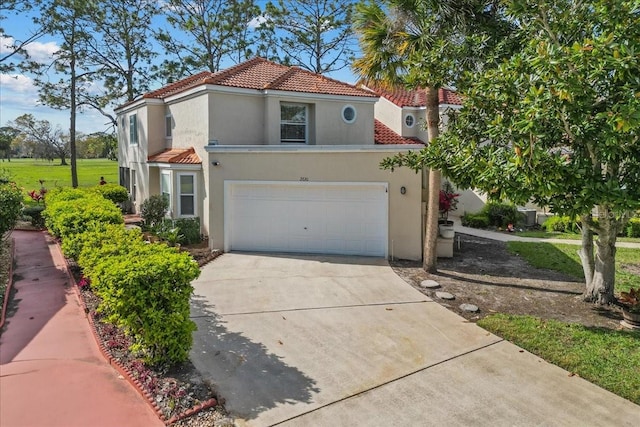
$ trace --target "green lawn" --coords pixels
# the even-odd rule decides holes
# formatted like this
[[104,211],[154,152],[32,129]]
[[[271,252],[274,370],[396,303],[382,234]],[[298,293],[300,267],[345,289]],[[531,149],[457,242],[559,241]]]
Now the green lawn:
[[[530,237],[547,239],[548,238],[568,240],[581,240],[580,234],[571,233],[549,232],[541,230],[533,230],[529,231],[524,231],[514,233],[518,236],[525,237]],[[616,241],[627,242],[633,242],[640,243],[640,238],[618,237]]]
[[[23,159],[11,159],[10,163],[6,160],[0,163],[0,171],[6,171],[17,184],[25,190],[25,202],[30,202],[28,191],[41,189],[39,180],[44,180],[44,187],[48,189],[58,187],[71,186],[71,165],[61,166],[59,159],[51,162],[45,160]],[[108,183],[118,183],[118,165],[116,161],[104,159],[78,159],[77,163],[78,173],[78,182],[80,187],[86,187],[98,184],[102,175]]]
[[551,320],[542,320],[532,317],[501,314],[496,314],[477,321],[480,326],[510,341],[547,361],[563,368],[595,384],[635,403],[640,405],[640,332],[618,331],[601,328],[587,327],[576,324],[568,324]]
[[[567,244],[560,244],[541,242],[521,242],[513,241],[506,244],[510,252],[516,253],[522,257],[534,267],[551,269],[562,272],[578,279],[585,279],[579,257],[577,253],[579,246]],[[631,248],[618,248],[616,252],[616,292],[627,291],[632,287],[640,287],[640,275],[632,273],[628,268],[640,269],[640,250]]]

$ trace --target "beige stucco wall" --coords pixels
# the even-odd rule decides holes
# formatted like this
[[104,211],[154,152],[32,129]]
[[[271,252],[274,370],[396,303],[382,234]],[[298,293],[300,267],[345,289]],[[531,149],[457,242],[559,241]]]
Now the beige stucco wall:
[[[393,172],[382,170],[378,166],[381,160],[393,154],[389,152],[317,152],[280,152],[252,151],[232,152],[214,149],[209,155],[209,165],[213,160],[220,162],[219,166],[212,167],[208,176],[209,196],[209,215],[206,219],[206,230],[210,237],[211,248],[224,248],[224,180],[288,181],[297,182],[304,180],[311,182],[387,182],[389,187],[389,254],[396,258],[417,260],[421,258],[421,176],[408,169],[400,168]],[[402,195],[399,189],[403,186],[407,188],[406,194]]]
[[376,103],[374,108],[375,112],[375,118],[384,124],[397,134],[402,135],[402,122],[403,118],[402,113],[402,108],[396,105],[385,98],[381,97]]
[[[209,114],[209,97],[206,93],[202,92],[201,93],[179,101],[172,101],[167,104],[165,111],[160,121],[153,125],[163,130],[163,139],[167,139],[165,145],[161,150],[167,148],[186,148],[207,145],[209,137],[208,120]],[[169,139],[164,138],[165,126],[165,117],[166,113],[171,114],[173,127],[172,130],[172,137]]]

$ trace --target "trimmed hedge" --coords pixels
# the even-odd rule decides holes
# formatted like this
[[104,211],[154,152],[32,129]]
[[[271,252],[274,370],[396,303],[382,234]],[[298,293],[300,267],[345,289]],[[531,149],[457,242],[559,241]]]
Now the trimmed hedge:
[[125,229],[120,211],[113,203],[92,190],[62,189],[50,192],[46,197],[47,207],[44,212],[47,226],[51,233],[62,238],[62,248],[64,255],[77,260],[95,293],[101,300],[97,310],[104,315],[107,322],[120,326],[133,340],[132,350],[150,364],[167,366],[186,360],[192,345],[192,333],[196,328],[195,323],[190,320],[190,296],[193,291],[191,282],[201,274],[198,265],[187,252],[179,252],[163,244],[150,244],[142,240],[142,231]]
[[474,214],[466,214],[461,218],[461,222],[463,226],[475,228],[487,228],[489,225],[489,219],[487,215],[483,213],[476,213]]
[[127,189],[117,184],[105,184],[101,185],[98,185],[92,188],[99,194],[106,199],[110,200],[116,204],[123,203],[129,200],[129,195]]
[[93,192],[85,190],[63,188],[48,192],[46,198],[46,208],[42,214],[45,219],[45,224],[51,234],[64,239],[76,234],[86,231],[90,223],[94,221],[106,223],[123,224],[124,220],[120,209],[110,201]]
[[98,311],[105,315],[106,321],[122,327],[133,339],[134,343],[131,349],[151,364],[170,365],[186,360],[192,345],[192,332],[196,330],[195,323],[190,320],[190,296],[193,290],[190,282],[201,274],[198,265],[188,253],[180,252],[163,244],[150,244],[143,241],[140,232],[127,231],[122,228],[114,233],[113,225],[102,229],[98,227],[82,235],[85,240],[80,253],[79,264],[88,278],[94,291],[102,299]]
[[21,189],[17,186],[15,182],[10,182],[0,176],[0,238],[2,238],[7,231],[13,229],[22,212],[23,204],[23,195]]
[[626,237],[640,238],[640,218],[631,218],[628,223],[626,227]]

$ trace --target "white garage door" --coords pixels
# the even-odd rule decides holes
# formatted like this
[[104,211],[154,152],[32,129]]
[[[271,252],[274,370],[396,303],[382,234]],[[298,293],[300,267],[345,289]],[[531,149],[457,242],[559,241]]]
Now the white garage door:
[[338,254],[386,257],[388,237],[388,196],[386,183],[319,183],[297,182],[290,183],[276,182],[232,182],[225,182],[225,250]]

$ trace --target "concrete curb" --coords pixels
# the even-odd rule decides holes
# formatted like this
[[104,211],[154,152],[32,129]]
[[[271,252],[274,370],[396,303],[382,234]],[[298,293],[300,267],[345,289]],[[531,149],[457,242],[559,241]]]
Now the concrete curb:
[[86,305],[76,281],[71,272],[69,263],[66,257],[63,256],[59,242],[55,241],[57,249],[65,261],[65,267],[66,273],[74,290],[74,293],[87,318],[92,334],[101,354],[108,363],[112,367],[140,394],[162,422],[168,426],[180,420],[191,416],[203,410],[213,407],[217,405],[217,399],[212,398],[184,411],[182,413],[175,415],[168,420],[166,418],[157,404],[149,392],[145,390],[139,380],[134,377],[130,370],[125,367],[119,362],[113,358],[109,351],[104,345],[95,325],[95,320]]
[[11,291],[13,287],[13,267],[15,256],[15,239],[11,237],[10,254],[10,263],[8,273],[8,281],[6,289],[2,306],[2,310],[0,314],[0,334],[5,324],[7,310],[10,297]]

